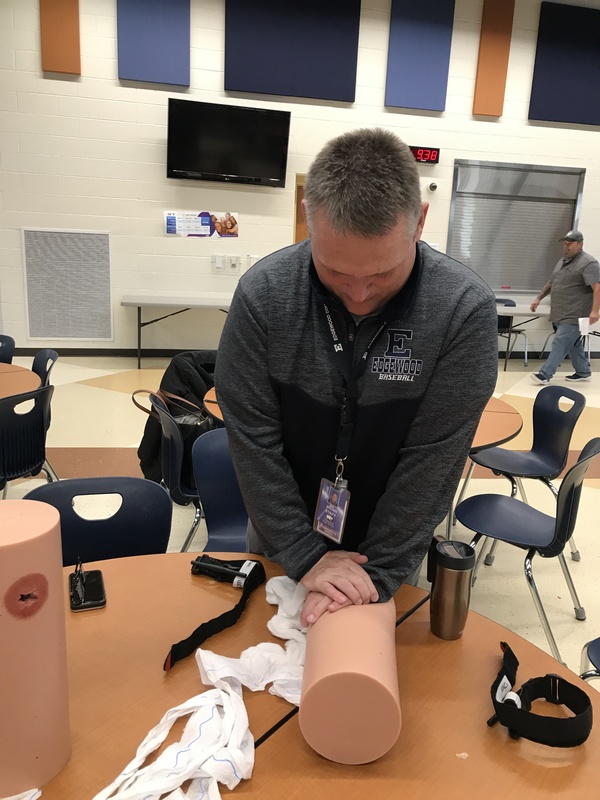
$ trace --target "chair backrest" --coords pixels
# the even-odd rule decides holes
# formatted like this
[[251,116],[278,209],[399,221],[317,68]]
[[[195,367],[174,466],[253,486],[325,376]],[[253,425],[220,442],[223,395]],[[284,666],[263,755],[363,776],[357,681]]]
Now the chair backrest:
[[570,468],[563,479],[558,493],[556,522],[554,539],[548,547],[538,549],[543,557],[552,557],[561,553],[574,531],[584,478],[591,461],[600,454],[600,436],[591,440],[584,447],[576,464]]
[[[0,488],[4,488],[5,483],[16,478],[39,473],[45,461],[45,443],[50,414],[50,403],[54,389],[54,386],[45,386],[32,391],[0,399]],[[31,407],[23,406],[27,402]]]
[[158,415],[162,430],[161,451],[162,479],[174,502],[183,505],[189,504],[190,500],[199,497],[195,486],[189,486],[182,482],[182,470],[184,455],[184,444],[182,435],[177,423],[160,397],[155,394],[151,393],[148,398],[151,406]]
[[58,353],[52,349],[42,349],[36,353],[33,360],[31,370],[40,377],[42,386],[48,385],[49,381],[50,373],[54,364],[58,358]]
[[205,433],[196,440],[192,448],[192,460],[195,480],[206,522],[208,533],[208,541],[205,549],[209,551],[219,551],[246,552],[246,533],[248,517],[230,454],[226,429],[220,428]]
[[14,354],[15,344],[15,339],[8,335],[0,334],[0,362],[5,363],[12,363],[12,359]]
[[[83,563],[106,559],[166,552],[171,528],[172,504],[167,491],[160,485],[142,478],[134,477],[91,477],[85,478],[67,479],[42,485],[28,493],[24,499],[45,502],[55,507],[60,513],[63,566],[75,565],[80,557]],[[95,498],[103,495],[118,495],[121,499],[120,507],[110,516],[98,519],[102,502],[94,500],[94,519],[83,518],[74,507],[75,497]]]
[[[511,329],[513,317],[498,315],[498,334],[506,333]],[[496,298],[496,305],[506,307],[515,307],[517,303],[513,300],[508,298]]]
[[[569,387],[545,386],[538,393],[535,400],[533,410],[533,444],[531,452],[540,456],[544,463],[553,465],[551,473],[547,473],[546,477],[550,478],[557,477],[564,468],[567,461],[570,443],[574,428],[586,404],[585,396]],[[565,399],[572,401],[571,407],[564,411],[560,408],[560,401]]]

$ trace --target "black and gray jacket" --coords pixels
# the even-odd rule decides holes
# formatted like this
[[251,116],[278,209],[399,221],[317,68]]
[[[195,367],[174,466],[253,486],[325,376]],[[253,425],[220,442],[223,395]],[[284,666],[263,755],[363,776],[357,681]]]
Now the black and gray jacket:
[[217,356],[216,384],[238,477],[249,515],[267,556],[281,563],[289,576],[297,580],[334,544],[313,530],[312,523],[322,477],[335,478],[337,440],[345,382],[324,308],[326,302],[340,343],[356,365],[383,322],[385,326],[371,347],[358,386],[358,404],[349,453],[344,470],[351,496],[342,548],[367,554],[366,568],[385,602],[423,559],[434,530],[446,514],[457,485],[483,408],[495,387],[497,372],[497,314],[493,292],[471,269],[419,242],[415,266],[405,287],[375,316],[366,318],[358,324],[319,282],[311,257],[310,239],[265,257],[240,279],[224,329]]

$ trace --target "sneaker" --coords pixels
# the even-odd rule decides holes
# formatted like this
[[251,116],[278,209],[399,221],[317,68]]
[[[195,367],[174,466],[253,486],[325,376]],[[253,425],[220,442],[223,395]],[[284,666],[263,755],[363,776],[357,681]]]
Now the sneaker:
[[532,373],[532,375],[531,376],[536,383],[545,385],[549,384],[549,379],[545,378],[541,373]]
[[566,380],[570,382],[591,381],[591,375],[583,375],[576,373],[566,376]]

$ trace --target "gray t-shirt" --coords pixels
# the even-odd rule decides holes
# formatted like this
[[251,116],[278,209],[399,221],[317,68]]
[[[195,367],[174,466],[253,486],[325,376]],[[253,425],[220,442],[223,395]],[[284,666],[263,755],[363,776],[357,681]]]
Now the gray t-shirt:
[[551,275],[551,309],[550,320],[555,323],[565,323],[577,325],[579,317],[588,317],[591,311],[593,296],[592,285],[600,282],[600,266],[597,260],[582,250],[570,260],[560,259]]

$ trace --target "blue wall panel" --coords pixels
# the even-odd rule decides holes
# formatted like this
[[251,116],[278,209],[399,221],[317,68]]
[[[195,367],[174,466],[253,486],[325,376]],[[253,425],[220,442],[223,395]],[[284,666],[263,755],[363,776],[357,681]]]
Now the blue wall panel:
[[417,3],[412,0],[392,0],[385,100],[385,106],[443,111],[445,107],[449,64],[454,15],[454,0],[429,0]]
[[543,2],[541,8],[536,55],[529,110],[529,119],[583,124],[600,125],[600,10],[588,8]]
[[246,0],[226,0],[225,51],[225,90],[323,99],[346,102],[354,102],[361,0]]
[[117,0],[118,74],[120,79],[186,86],[190,86],[190,0]]

